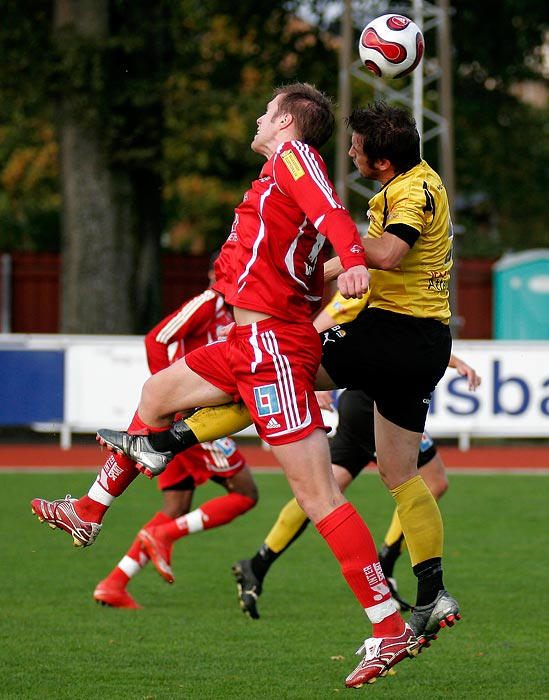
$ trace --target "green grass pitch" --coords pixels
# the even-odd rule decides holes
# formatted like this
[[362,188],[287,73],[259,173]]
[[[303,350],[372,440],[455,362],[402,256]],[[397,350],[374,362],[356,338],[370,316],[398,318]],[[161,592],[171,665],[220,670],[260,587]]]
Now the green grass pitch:
[[[93,588],[124,555],[140,525],[149,519],[162,502],[154,484],[141,477],[108,513],[101,536],[91,549],[74,549],[68,534],[51,530],[31,515],[29,502],[33,497],[58,498],[69,492],[81,496],[94,478],[92,473],[0,473],[2,614],[0,624],[0,700],[327,700],[361,693],[365,697],[398,700],[517,700],[549,698],[548,645],[548,475],[478,474],[451,474],[449,491],[441,503],[445,524],[445,583],[462,607],[463,619],[450,630],[442,630],[437,641],[417,658],[398,664],[396,673],[358,691],[344,689],[344,678],[357,663],[354,652],[369,633],[369,623],[347,587],[328,548],[311,526],[273,567],[260,600],[261,620],[248,620],[239,609],[230,569],[233,560],[250,556],[261,543],[279,509],[291,494],[280,473],[257,473],[261,496],[257,507],[228,526],[182,539],[175,546],[173,587],[164,582],[149,565],[130,585],[130,591],[145,608],[137,611],[105,608],[92,601]],[[392,511],[392,501],[375,472],[359,477],[347,494],[366,520],[379,543]],[[406,554],[396,566],[400,590],[404,598],[413,598],[414,584]],[[198,488],[195,505],[222,492],[214,483]]]

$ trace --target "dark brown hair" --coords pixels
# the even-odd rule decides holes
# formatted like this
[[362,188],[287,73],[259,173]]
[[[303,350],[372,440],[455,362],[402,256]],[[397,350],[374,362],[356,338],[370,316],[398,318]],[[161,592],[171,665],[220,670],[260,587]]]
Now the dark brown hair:
[[363,152],[371,163],[379,159],[386,159],[390,161],[397,173],[405,172],[420,162],[420,139],[415,120],[410,112],[405,109],[391,106],[381,100],[373,103],[364,109],[355,109],[346,120],[347,125],[363,139]]

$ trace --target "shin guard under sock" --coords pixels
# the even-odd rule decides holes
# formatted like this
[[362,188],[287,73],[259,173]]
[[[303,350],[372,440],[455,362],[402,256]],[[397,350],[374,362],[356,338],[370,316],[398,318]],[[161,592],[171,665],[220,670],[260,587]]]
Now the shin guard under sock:
[[442,557],[443,541],[443,523],[438,505],[422,478],[418,475],[396,488],[390,491],[397,504],[399,518],[409,551],[412,566],[424,561]]
[[344,577],[367,614],[373,625],[375,637],[396,636],[403,634],[404,622],[394,607],[389,590],[379,563],[375,546],[370,532],[365,523],[351,504],[347,502],[337,508],[317,523],[317,529],[330,547],[338,560]]

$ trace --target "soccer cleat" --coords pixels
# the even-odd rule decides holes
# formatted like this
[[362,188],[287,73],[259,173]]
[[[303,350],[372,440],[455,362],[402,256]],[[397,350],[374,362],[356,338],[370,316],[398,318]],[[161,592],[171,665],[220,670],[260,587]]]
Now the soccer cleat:
[[52,501],[48,501],[38,498],[31,500],[31,507],[33,514],[37,515],[40,522],[45,522],[53,529],[59,528],[71,534],[73,538],[74,546],[79,547],[84,547],[92,545],[99,534],[102,526],[100,523],[90,522],[83,521],[77,514],[73,505],[77,500],[69,494],[64,498]]
[[395,605],[396,609],[402,612],[406,612],[412,609],[411,605],[399,596],[397,583],[395,578],[391,577],[386,577],[387,584],[390,590],[391,596]]
[[422,647],[407,623],[403,634],[398,637],[378,638],[368,638],[355,654],[364,653],[364,657],[355,669],[346,679],[345,683],[346,687],[359,688],[366,684],[374,683],[378,678],[387,675],[392,667],[406,658],[414,658],[420,651]]
[[171,557],[173,546],[173,542],[162,537],[158,527],[150,527],[139,532],[138,537],[144,550],[151,560],[158,573],[169,583],[174,583],[174,576],[171,567]]
[[255,575],[252,569],[250,560],[241,560],[232,565],[232,572],[237,584],[239,604],[243,612],[253,619],[259,619],[260,617],[257,607],[257,601],[262,591],[262,583]]
[[456,621],[462,619],[459,610],[459,606],[456,600],[451,597],[446,590],[440,590],[435,601],[427,605],[412,607],[412,614],[409,620],[409,624],[422,645],[429,646],[430,641],[434,640],[439,629],[447,626],[452,627]]
[[163,472],[174,456],[171,452],[159,452],[154,449],[150,443],[148,436],[136,435],[131,435],[126,432],[107,429],[102,429],[97,432],[96,439],[109,450],[121,455],[125,455],[131,458],[135,462],[138,469],[149,478],[153,478]]
[[98,584],[94,590],[93,597],[97,602],[105,606],[130,609],[141,609],[142,606],[138,604],[125,588],[117,588],[110,585],[107,579]]

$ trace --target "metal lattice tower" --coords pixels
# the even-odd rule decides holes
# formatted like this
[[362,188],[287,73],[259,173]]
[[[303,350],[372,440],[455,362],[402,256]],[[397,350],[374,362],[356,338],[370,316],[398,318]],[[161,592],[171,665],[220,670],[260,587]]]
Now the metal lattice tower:
[[[449,7],[448,0],[438,0],[436,4],[423,0],[411,0],[407,2],[391,3],[386,0],[343,0],[342,45],[340,59],[339,102],[343,116],[352,111],[352,79],[360,80],[373,88],[376,98],[382,98],[392,103],[399,103],[409,108],[414,114],[422,145],[433,139],[438,139],[439,165],[438,169],[446,188],[452,211],[455,191],[452,115],[452,86],[450,62],[451,50]],[[382,80],[363,67],[358,55],[358,47],[354,45],[353,29],[362,28],[374,18],[387,13],[401,13],[411,18],[422,29],[426,44],[436,47],[436,52],[429,51],[429,58],[423,60],[403,87],[394,88],[389,80]],[[351,189],[369,199],[375,193],[357,172],[349,173],[349,137],[344,122],[339,119],[337,140],[336,185],[343,202],[348,205],[348,193]],[[450,285],[454,326],[459,326],[457,311],[457,266],[454,267]],[[436,94],[435,107],[431,108],[425,104],[424,94]]]

